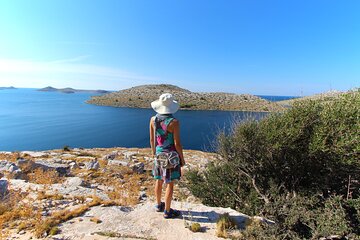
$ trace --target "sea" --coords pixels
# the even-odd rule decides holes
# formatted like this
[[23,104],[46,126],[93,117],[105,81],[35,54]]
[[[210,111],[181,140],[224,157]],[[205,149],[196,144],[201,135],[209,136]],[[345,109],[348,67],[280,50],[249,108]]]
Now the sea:
[[[87,104],[86,101],[94,94],[88,93],[78,93],[68,94],[57,92],[42,92],[35,89],[26,89],[21,88],[0,90],[0,151],[19,151],[30,150],[37,151],[63,148],[65,145],[74,148],[115,147],[149,147],[149,119],[156,113],[151,109],[120,108]],[[216,136],[222,131],[229,132],[235,122],[251,118],[259,120],[267,115],[268,113],[232,111],[180,111],[173,115],[180,121],[180,132],[182,144],[185,149],[212,151],[216,150]],[[271,101],[288,99],[293,97],[267,96],[261,96]]]

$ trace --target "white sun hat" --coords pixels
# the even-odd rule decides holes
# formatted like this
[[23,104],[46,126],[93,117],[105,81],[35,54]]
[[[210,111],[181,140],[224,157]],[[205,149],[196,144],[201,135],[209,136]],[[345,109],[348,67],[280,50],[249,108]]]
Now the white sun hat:
[[160,114],[172,114],[176,112],[179,108],[179,105],[177,101],[175,101],[173,96],[169,93],[165,93],[161,95],[160,95],[159,99],[152,102],[151,105],[154,110],[155,111]]

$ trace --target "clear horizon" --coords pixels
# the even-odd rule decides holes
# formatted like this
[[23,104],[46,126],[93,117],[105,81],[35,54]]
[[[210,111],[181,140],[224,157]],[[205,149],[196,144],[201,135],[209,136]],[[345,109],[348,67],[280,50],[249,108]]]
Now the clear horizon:
[[257,0],[231,1],[154,1],[139,0],[135,1],[82,1],[2,0],[0,6],[0,87],[13,86],[19,88],[42,88],[48,86],[59,88],[71,87],[77,89],[101,89],[115,91],[145,84],[171,84],[197,92],[226,92],[276,96],[304,96],[333,90],[346,91],[360,86],[360,2],[353,0],[343,2],[323,0],[315,1],[306,0],[299,2],[277,0],[269,2]]

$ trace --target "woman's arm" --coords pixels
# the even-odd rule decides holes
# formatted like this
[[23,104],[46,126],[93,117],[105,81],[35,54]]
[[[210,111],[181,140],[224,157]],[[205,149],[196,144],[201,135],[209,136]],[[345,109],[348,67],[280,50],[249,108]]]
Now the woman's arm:
[[154,127],[153,116],[150,120],[149,129],[150,138],[150,142],[151,150],[154,157],[155,155],[155,150],[156,152],[155,146],[154,131]]
[[174,142],[175,148],[180,157],[181,162],[180,165],[183,166],[185,165],[185,161],[183,155],[183,150],[180,139],[180,130],[179,121],[177,120],[173,120],[175,121],[172,121],[173,126]]

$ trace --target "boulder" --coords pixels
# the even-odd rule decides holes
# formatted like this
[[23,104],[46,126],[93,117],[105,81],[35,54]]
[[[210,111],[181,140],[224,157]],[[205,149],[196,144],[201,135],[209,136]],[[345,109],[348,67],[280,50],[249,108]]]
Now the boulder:
[[15,163],[7,161],[8,160],[0,160],[0,172],[7,172],[11,174],[14,178],[18,178],[21,174],[22,171],[21,170]]
[[69,163],[70,169],[78,169],[79,167],[79,165],[75,162],[71,162]]
[[133,171],[140,174],[144,172],[144,167],[145,167],[144,163],[140,162],[138,163],[137,163],[133,165],[131,166],[133,167],[131,167]]
[[8,191],[8,181],[4,179],[0,179],[0,199],[1,199],[5,196],[7,195]]
[[38,160],[36,161],[35,161],[32,167],[35,168],[40,168],[44,170],[44,171],[53,170],[57,171],[61,177],[62,176],[67,175],[69,171],[70,167],[69,165],[65,164],[54,163],[54,162],[42,160]]
[[86,186],[85,182],[79,177],[67,177],[64,183],[63,184],[63,185],[70,186]]
[[129,164],[128,162],[119,160],[108,160],[108,165],[112,165],[123,166],[128,166]]
[[137,152],[131,151],[125,151],[127,152],[123,152],[123,154],[127,160],[132,160],[132,159],[136,154],[137,156]]
[[100,165],[98,161],[92,161],[90,162],[86,162],[85,165],[85,169],[90,170],[98,170],[100,167]]
[[108,154],[103,157],[103,160],[113,160],[117,157],[118,153],[117,152],[113,152],[109,154]]

